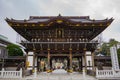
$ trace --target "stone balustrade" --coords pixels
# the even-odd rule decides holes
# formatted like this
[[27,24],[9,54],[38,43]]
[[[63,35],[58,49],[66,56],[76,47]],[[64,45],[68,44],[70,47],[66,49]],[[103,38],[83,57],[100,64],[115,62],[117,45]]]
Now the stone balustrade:
[[0,71],[0,78],[22,78],[22,69],[19,70],[21,71],[5,71],[3,67],[2,71]]

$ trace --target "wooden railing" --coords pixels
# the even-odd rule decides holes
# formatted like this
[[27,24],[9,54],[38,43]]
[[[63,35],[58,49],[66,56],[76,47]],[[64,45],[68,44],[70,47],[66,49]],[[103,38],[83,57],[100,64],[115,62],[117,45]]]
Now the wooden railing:
[[3,68],[1,72],[0,70],[0,78],[22,78],[22,69],[19,70],[21,71],[5,71]]

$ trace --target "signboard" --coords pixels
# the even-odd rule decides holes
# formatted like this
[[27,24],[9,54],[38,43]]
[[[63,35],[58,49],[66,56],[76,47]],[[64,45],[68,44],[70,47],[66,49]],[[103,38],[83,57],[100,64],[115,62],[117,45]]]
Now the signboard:
[[114,46],[110,48],[111,58],[112,64],[112,68],[115,70],[119,70],[119,66],[117,53],[117,48]]

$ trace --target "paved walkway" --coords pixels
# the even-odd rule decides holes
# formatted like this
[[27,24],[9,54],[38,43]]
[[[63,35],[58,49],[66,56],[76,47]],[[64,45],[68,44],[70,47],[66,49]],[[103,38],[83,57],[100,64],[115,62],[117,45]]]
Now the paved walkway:
[[[57,72],[53,73],[47,73],[43,72],[45,73],[40,73],[38,74],[36,79],[34,80],[97,80],[95,77],[86,75],[87,76],[83,76],[82,74],[76,72],[70,73],[55,73]],[[34,78],[34,75],[31,76],[27,77],[26,76],[26,80],[30,80],[30,79]]]

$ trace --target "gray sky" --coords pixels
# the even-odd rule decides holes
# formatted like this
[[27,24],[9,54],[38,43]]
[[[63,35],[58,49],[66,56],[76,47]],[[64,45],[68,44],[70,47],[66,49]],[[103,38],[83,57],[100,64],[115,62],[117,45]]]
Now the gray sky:
[[113,17],[115,19],[111,25],[104,31],[102,35],[104,40],[104,41],[108,41],[110,38],[114,38],[119,41],[120,41],[120,7],[120,0],[0,0],[0,34],[1,34],[7,37],[13,42],[17,41],[16,40],[16,32],[11,28],[8,25],[4,20],[6,17],[16,19],[28,19],[30,15],[31,16],[57,16],[59,13],[64,16],[90,16],[91,19],[102,19],[109,18]]

